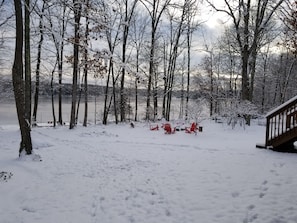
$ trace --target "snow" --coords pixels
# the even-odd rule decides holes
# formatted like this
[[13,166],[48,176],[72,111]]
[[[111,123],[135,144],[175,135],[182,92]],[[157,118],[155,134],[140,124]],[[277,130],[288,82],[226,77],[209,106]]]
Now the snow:
[[[20,135],[17,125],[0,125],[0,171],[12,175],[6,179],[0,178],[0,223],[22,222],[27,223],[68,223],[131,223],[217,223],[297,223],[297,179],[296,175],[297,163],[297,154],[279,153],[268,150],[256,149],[255,144],[265,140],[265,127],[254,124],[244,129],[238,126],[234,129],[224,124],[218,124],[205,119],[202,124],[204,130],[196,135],[179,131],[171,135],[164,134],[163,130],[150,131],[147,123],[135,123],[135,129],[128,124],[102,126],[97,124],[87,127],[80,126],[70,131],[67,126],[54,128],[48,127],[33,128],[32,133],[35,155],[17,158]],[[40,154],[42,161],[36,159]]]

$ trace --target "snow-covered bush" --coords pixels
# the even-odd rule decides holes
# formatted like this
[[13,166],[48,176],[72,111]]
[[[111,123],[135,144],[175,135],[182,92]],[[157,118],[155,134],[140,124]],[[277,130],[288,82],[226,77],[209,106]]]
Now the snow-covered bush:
[[204,119],[207,115],[208,110],[206,109],[207,105],[207,101],[204,99],[198,99],[194,102],[196,103],[189,103],[188,110],[188,120],[191,120],[196,122],[199,123]]
[[256,106],[252,102],[245,100],[246,101],[234,100],[228,103],[224,108],[222,114],[225,119],[226,117],[227,124],[232,126],[233,129],[237,124],[245,128],[247,118],[256,117],[258,116],[258,110]]

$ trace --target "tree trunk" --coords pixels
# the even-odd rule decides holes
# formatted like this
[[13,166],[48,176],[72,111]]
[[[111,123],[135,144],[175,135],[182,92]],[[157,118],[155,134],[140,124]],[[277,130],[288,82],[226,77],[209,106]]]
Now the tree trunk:
[[87,10],[86,21],[85,40],[84,48],[85,46],[84,53],[84,63],[85,61],[84,68],[84,88],[85,104],[85,108],[84,117],[83,126],[87,127],[88,109],[88,47],[89,29],[89,15],[88,11],[89,5],[89,0],[88,0],[86,6]]
[[56,67],[56,64],[58,63],[56,63],[52,71],[51,78],[50,86],[51,88],[51,95],[52,109],[53,123],[53,127],[56,127],[56,117],[55,112],[54,97],[54,75]]
[[[251,0],[248,0],[246,4],[246,7],[245,12],[243,16],[244,25],[243,36],[243,45],[241,54],[242,62],[242,100],[249,100],[250,95],[249,94],[249,81],[248,70],[250,53],[249,48],[249,37],[250,33],[249,30],[250,12]],[[239,31],[240,30],[236,31],[239,32]]]
[[169,4],[171,0],[166,0],[161,3],[163,3],[161,6],[160,1],[154,0],[150,6],[152,7],[150,11],[148,6],[144,6],[147,8],[151,18],[151,39],[149,65],[148,84],[147,91],[146,112],[146,120],[150,120],[150,99],[151,97],[152,79],[155,72],[155,60],[156,34],[159,23],[162,15],[165,10]]
[[113,98],[114,112],[115,119],[115,123],[118,124],[118,107],[117,103],[116,90],[116,79],[114,74],[114,70],[112,66],[112,82],[113,86],[112,95],[113,95],[111,99]]
[[[151,37],[150,55],[149,68],[148,84],[147,89],[147,93],[146,110],[146,120],[149,120],[150,118],[150,105],[151,91],[152,81],[152,77],[154,73],[154,61],[155,43],[155,30],[152,30]],[[152,23],[154,23],[153,20]],[[153,27],[153,24],[152,25]]]
[[185,85],[184,81],[184,77],[185,69],[184,65],[186,61],[185,60],[185,54],[183,57],[183,61],[181,73],[181,86],[180,107],[179,118],[181,121],[184,117],[184,101],[185,97],[184,86]]
[[[64,124],[63,120],[62,111],[62,93],[63,95],[62,87],[62,83],[63,65],[64,45],[64,41],[65,29],[66,29],[65,24],[65,19],[63,19],[62,22],[62,33],[61,37],[62,37],[59,45],[60,47],[60,49],[57,48],[57,54],[59,58],[58,61],[58,71],[59,81],[58,79],[59,85],[59,97],[58,101],[59,99],[58,105],[59,103],[58,114],[59,112],[58,122],[61,126],[62,125]],[[63,8],[63,18],[65,18],[66,10],[66,5],[64,5]]]
[[173,45],[173,49],[170,56],[169,60],[168,77],[168,86],[167,102],[166,106],[165,119],[169,121],[170,119],[170,112],[171,108],[172,94],[174,82],[175,70],[176,66],[176,62],[178,55],[178,51],[180,39],[180,37],[183,31],[183,27],[185,19],[186,13],[186,7],[183,7],[182,15],[179,22],[176,33]]
[[81,83],[79,86],[79,91],[77,104],[76,108],[75,119],[75,125],[77,125],[78,121],[79,110],[81,98],[82,92]]
[[241,96],[242,100],[249,100],[249,85],[248,68],[248,57],[249,57],[247,52],[243,52],[245,53],[242,53],[242,73],[241,71],[242,77],[242,94]]
[[31,124],[31,68],[30,49],[30,0],[26,0],[25,3],[25,29],[25,77],[25,116],[27,121]]
[[19,124],[21,133],[21,141],[19,151],[20,156],[25,150],[26,155],[32,154],[32,144],[30,130],[30,124],[25,118],[25,107],[24,98],[23,75],[23,29],[22,8],[22,4],[21,0],[14,0],[15,11],[16,21],[16,33],[15,52],[14,61],[12,71],[12,76],[14,92],[16,107],[18,119]]
[[[248,51],[242,53],[242,93],[241,98],[243,101],[248,100],[249,102],[250,96],[249,80],[248,73],[248,62],[249,58]],[[245,115],[244,118],[246,122],[247,125],[250,125],[250,117],[249,115]]]
[[109,67],[107,79],[105,88],[104,101],[104,105],[103,120],[103,124],[106,125],[107,123],[108,116],[109,110],[108,106],[107,105],[108,99],[109,85],[111,73],[111,67],[114,65],[112,65],[113,63],[111,59],[109,62]]
[[190,22],[188,21],[187,27],[188,25],[187,36],[187,80],[186,93],[186,97],[185,114],[185,120],[188,120],[189,101],[190,93],[190,74],[191,56],[191,37],[190,26]]
[[167,55],[166,44],[164,40],[163,53],[163,69],[164,74],[163,78],[164,84],[163,96],[162,111],[162,118],[165,118],[166,108],[167,88],[168,90],[167,85],[168,81],[167,68]]
[[266,87],[265,89],[266,85],[266,76],[267,72],[268,56],[268,52],[266,52],[266,54],[264,58],[263,72],[263,76],[262,89],[261,88],[262,92],[261,105],[261,113],[264,114],[265,108],[265,97]]
[[36,70],[36,75],[35,92],[34,99],[33,118],[33,125],[36,125],[37,117],[38,101],[39,97],[39,93],[40,75],[41,55],[41,49],[43,42],[43,33],[44,35],[43,28],[43,15],[45,7],[45,3],[43,2],[41,15],[40,16],[39,26],[40,38],[38,45],[37,61]]
[[253,48],[251,52],[249,65],[250,71],[250,82],[249,87],[250,85],[249,94],[249,101],[253,101],[254,88],[254,84],[256,69],[256,64],[258,52],[257,51],[257,47],[255,48]]
[[84,117],[83,126],[87,127],[85,126],[87,126],[88,112],[88,80],[87,75],[88,73],[87,68],[88,70],[87,65],[84,66],[86,66],[84,70],[84,88],[85,104],[84,102],[85,106]]
[[123,30],[123,34],[122,51],[122,74],[121,78],[120,95],[120,112],[121,122],[125,121],[126,117],[125,113],[126,103],[126,97],[124,84],[125,84],[126,60],[126,48],[128,36],[128,24],[126,24],[128,21],[128,0],[125,0],[125,10]]
[[207,70],[209,75],[210,81],[210,90],[209,101],[209,105],[210,117],[214,116],[213,115],[214,109],[214,77],[214,57],[212,49],[211,51],[207,51],[209,54],[209,59],[207,61]]
[[74,39],[73,58],[73,73],[72,92],[72,101],[71,110],[70,125],[70,129],[72,129],[75,127],[76,123],[75,119],[76,115],[76,111],[77,93],[77,86],[79,58],[79,47],[80,37],[79,30],[80,26],[81,10],[81,3],[77,0],[73,0],[74,6],[74,17],[75,21],[74,28],[74,32],[75,36]]
[[294,66],[294,65],[296,62],[296,60],[293,60],[290,65],[289,68],[289,69],[286,73],[285,79],[284,82],[283,89],[281,91],[281,99],[280,97],[281,103],[284,103],[286,100],[286,96],[287,90],[289,83],[290,77],[292,73]]
[[155,72],[154,77],[154,81],[153,96],[153,101],[154,105],[153,112],[154,112],[153,116],[153,120],[155,121],[158,114],[158,76],[157,72]]
[[[62,48],[61,51],[61,56],[58,56],[58,77],[59,75],[58,84],[59,82],[58,91],[58,122],[61,125],[65,124],[63,123],[62,110],[62,93],[63,95],[62,86],[62,78],[63,62],[61,58],[63,54],[63,50]],[[63,48],[63,46],[61,47]]]
[[[122,61],[123,65],[122,70],[121,82],[120,91],[120,118],[121,122],[124,122],[126,119],[126,110],[125,112],[126,106],[126,94],[124,85],[125,83],[125,74],[126,70],[125,66],[126,56],[126,43],[123,43],[123,50]],[[124,39],[126,39],[125,36]],[[123,41],[126,42],[126,40]]]
[[138,78],[136,78],[135,83],[135,112],[134,121],[137,121],[138,111]]
[[137,121],[138,111],[138,89],[139,75],[138,77],[139,73],[139,51],[137,48],[136,61],[136,73],[137,75],[135,79],[135,114],[134,121]]
[[120,93],[120,110],[121,120],[122,122],[126,120],[126,111],[127,105],[125,87],[124,88],[125,83],[126,63],[126,52],[128,37],[129,32],[130,24],[131,19],[134,13],[134,10],[136,6],[137,0],[134,0],[133,4],[132,4],[130,12],[129,9],[128,4],[128,0],[125,0],[124,24],[122,25],[124,26],[123,31],[122,53],[122,63],[123,67],[122,68],[122,72]]

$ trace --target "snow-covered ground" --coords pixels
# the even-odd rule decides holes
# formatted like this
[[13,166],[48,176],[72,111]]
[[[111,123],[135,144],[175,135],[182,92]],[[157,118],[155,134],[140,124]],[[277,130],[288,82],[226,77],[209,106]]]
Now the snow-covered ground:
[[18,126],[0,125],[0,172],[12,173],[5,181],[3,175],[0,180],[0,223],[7,223],[125,223],[249,223],[297,223],[297,154],[279,153],[267,150],[256,149],[255,144],[265,140],[265,128],[254,123],[251,127],[231,129],[228,125],[203,121],[203,131],[196,135],[177,132],[172,135],[165,135],[163,131],[150,131],[147,123],[136,123],[133,129],[129,124],[81,127],[71,130],[66,127],[48,128],[50,127],[33,128],[32,135],[35,150],[42,158],[42,162],[34,161],[30,158],[17,158],[20,139]]

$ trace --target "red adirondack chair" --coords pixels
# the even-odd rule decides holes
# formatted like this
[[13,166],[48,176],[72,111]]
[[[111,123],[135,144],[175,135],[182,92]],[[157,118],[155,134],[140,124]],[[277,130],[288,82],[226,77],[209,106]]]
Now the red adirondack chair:
[[193,122],[190,127],[186,127],[185,130],[186,133],[195,133],[196,135],[197,131],[198,127],[197,128],[197,123],[195,122]]
[[167,123],[163,125],[163,127],[166,135],[167,134],[174,134],[175,132],[175,128],[172,128],[170,124],[171,123]]
[[158,124],[154,126],[151,125],[150,128],[150,130],[153,131],[159,130],[159,128]]

